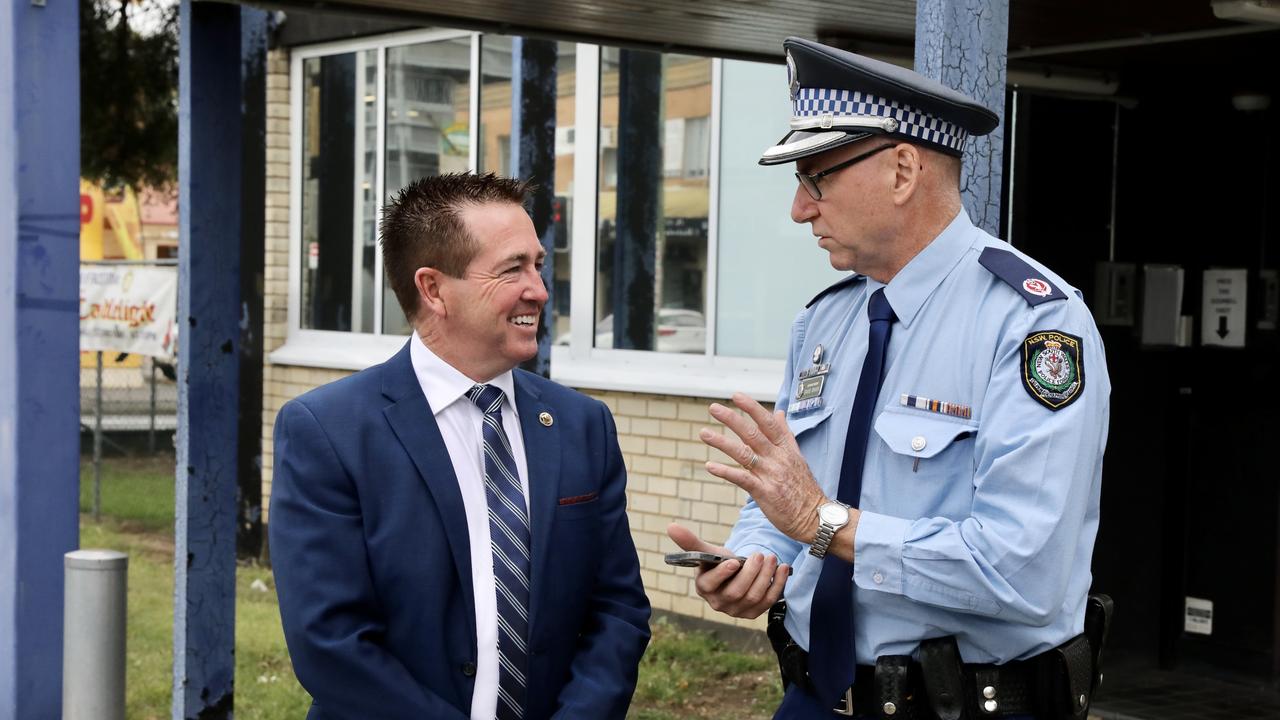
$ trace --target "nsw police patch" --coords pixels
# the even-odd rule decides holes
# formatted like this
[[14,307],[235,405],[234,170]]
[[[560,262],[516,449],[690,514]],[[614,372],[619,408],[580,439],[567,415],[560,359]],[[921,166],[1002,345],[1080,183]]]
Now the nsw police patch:
[[1082,341],[1080,337],[1054,330],[1033,332],[1024,341],[1022,349],[1024,386],[1033,399],[1050,409],[1055,411],[1067,406],[1078,398],[1084,387],[1085,377],[1082,362]]

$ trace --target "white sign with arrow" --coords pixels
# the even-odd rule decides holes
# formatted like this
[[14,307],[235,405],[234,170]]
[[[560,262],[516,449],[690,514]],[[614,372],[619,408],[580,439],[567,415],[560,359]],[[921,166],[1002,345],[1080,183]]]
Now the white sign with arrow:
[[1206,346],[1245,347],[1247,287],[1247,269],[1211,269],[1204,271],[1202,289],[1201,344]]

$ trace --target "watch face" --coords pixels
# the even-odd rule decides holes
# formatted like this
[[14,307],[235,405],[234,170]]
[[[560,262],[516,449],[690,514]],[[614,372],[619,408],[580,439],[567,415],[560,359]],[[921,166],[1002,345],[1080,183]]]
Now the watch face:
[[842,525],[848,521],[848,509],[840,504],[832,503],[823,504],[819,509],[819,516],[822,521],[831,525]]

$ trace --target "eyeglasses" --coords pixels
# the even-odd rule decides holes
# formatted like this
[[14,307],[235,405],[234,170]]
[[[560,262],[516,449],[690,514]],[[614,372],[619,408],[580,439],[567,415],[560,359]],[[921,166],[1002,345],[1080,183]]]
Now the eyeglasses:
[[797,171],[795,175],[799,183],[815,201],[822,200],[822,193],[817,181],[822,178],[849,167],[882,151],[897,146],[896,142],[882,145],[871,150],[839,163],[822,171],[812,174],[804,174]]

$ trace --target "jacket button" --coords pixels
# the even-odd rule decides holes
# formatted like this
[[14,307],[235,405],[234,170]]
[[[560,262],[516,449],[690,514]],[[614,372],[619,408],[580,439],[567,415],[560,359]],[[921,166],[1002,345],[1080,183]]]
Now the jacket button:
[[462,673],[467,677],[471,677],[475,676],[476,672],[476,665],[471,662],[466,662],[462,664],[461,669]]

